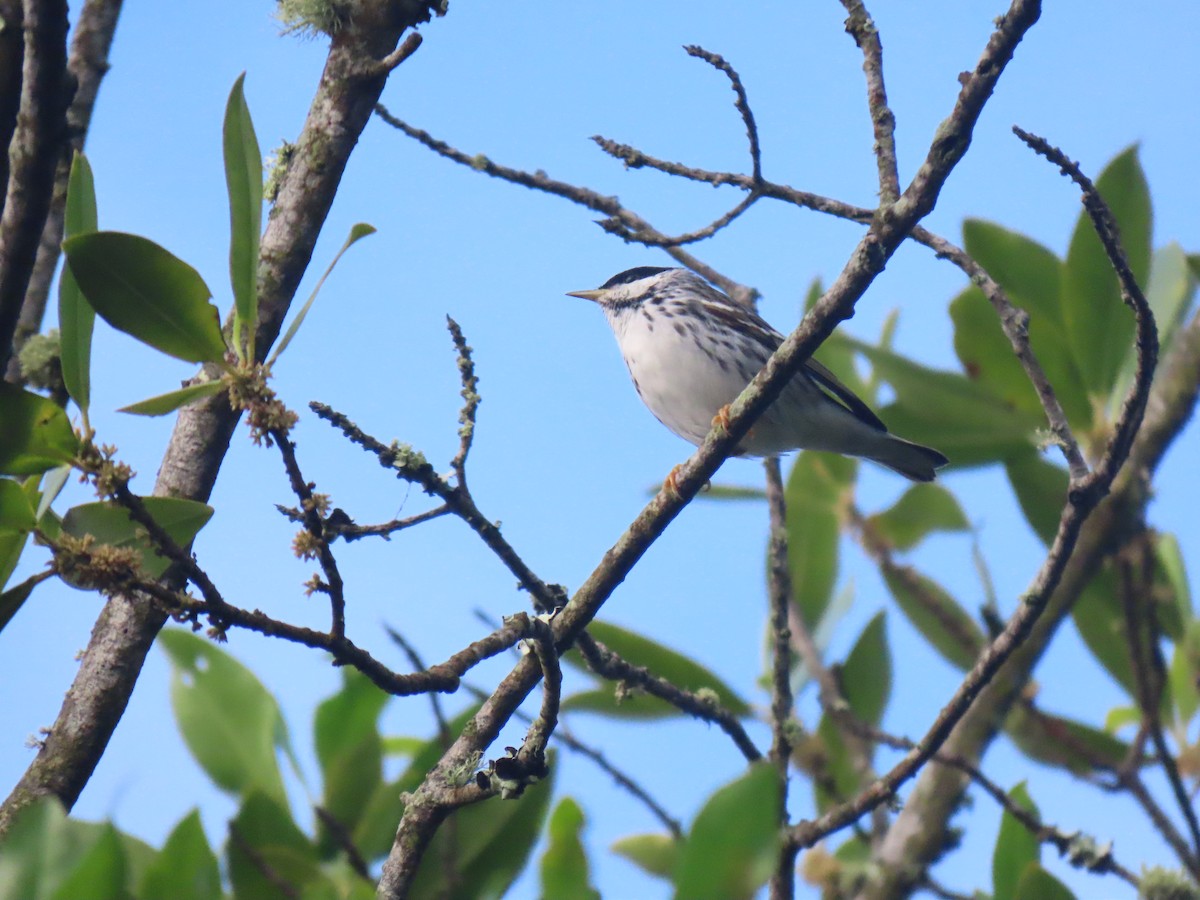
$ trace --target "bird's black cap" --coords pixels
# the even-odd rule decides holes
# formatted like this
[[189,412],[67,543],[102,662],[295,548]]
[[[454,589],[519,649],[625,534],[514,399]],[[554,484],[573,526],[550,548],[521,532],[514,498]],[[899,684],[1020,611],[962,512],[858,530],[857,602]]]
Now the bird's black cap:
[[601,286],[601,290],[609,289],[620,285],[627,284],[668,271],[671,267],[659,267],[644,266],[628,269],[613,276]]

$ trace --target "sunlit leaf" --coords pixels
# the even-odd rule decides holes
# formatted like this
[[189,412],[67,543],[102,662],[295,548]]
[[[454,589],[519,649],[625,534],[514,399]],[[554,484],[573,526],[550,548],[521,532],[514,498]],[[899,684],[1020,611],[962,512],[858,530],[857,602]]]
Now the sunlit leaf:
[[612,844],[612,851],[632,862],[648,874],[662,878],[669,878],[678,865],[681,843],[667,834],[652,833],[632,835],[619,839]]
[[[1122,303],[1116,276],[1087,213],[1081,211],[1068,251],[1062,284],[1064,317],[1068,339],[1086,387],[1093,396],[1106,399],[1132,343],[1134,328],[1133,313]],[[1131,271],[1144,290],[1149,275],[1152,213],[1148,186],[1134,146],[1119,154],[1095,180],[1096,187],[1114,215]]]
[[[90,370],[91,346],[95,312],[85,300],[69,267],[64,267],[59,282],[58,308],[63,381],[68,393],[81,410],[87,411],[90,401]],[[86,157],[76,150],[72,159],[65,205],[63,234],[66,239],[98,229],[98,219],[93,174]]]
[[[113,501],[86,503],[72,508],[64,516],[62,526],[65,532],[76,537],[91,535],[99,543],[117,547],[136,549],[141,555],[141,567],[150,578],[157,578],[170,566],[170,560],[158,554],[152,541],[143,527],[131,519],[128,510]],[[187,547],[198,532],[212,516],[214,508],[198,501],[182,498],[160,497],[142,497],[142,503],[155,522],[181,547]]]
[[168,414],[186,405],[217,394],[225,389],[225,384],[219,380],[213,380],[190,385],[181,389],[152,397],[122,408],[117,411],[146,416],[159,416]]
[[0,536],[29,532],[36,524],[35,513],[29,497],[23,487],[17,481],[7,478],[0,478]]
[[559,900],[600,900],[600,894],[590,884],[589,867],[586,853],[582,840],[582,833],[585,823],[584,813],[576,801],[569,797],[564,797],[551,814],[547,828],[548,844],[541,858],[540,872],[543,897]]
[[0,420],[4,423],[0,430],[0,474],[19,475],[40,473],[71,461],[78,448],[78,440],[64,411],[49,399],[0,380]]
[[1037,898],[1037,900],[1076,900],[1075,894],[1060,881],[1039,864],[1030,864],[1021,874],[1014,897],[1021,898]]
[[143,237],[119,232],[100,231],[69,238],[63,245],[69,266],[89,304],[112,326],[169,355],[188,361],[222,363],[226,349],[216,308],[208,302],[211,292],[195,269],[157,244]]
[[286,728],[277,702],[250,670],[209,641],[181,629],[166,629],[158,637],[172,664],[171,698],[177,724],[187,746],[204,771],[220,788],[247,798],[259,790],[285,810],[287,805],[276,754],[286,739]]
[[738,900],[752,898],[774,869],[781,837],[778,776],[773,767],[764,761],[752,765],[747,773],[714,793],[699,812],[681,849],[674,878],[677,900]]
[[[1040,841],[1016,817],[1006,810],[1002,816],[998,836],[994,847],[992,863],[993,889],[993,900],[1021,900],[1032,895],[1018,893],[1018,884],[1027,865],[1040,862]],[[1025,782],[1020,782],[1007,794],[1015,805],[1037,818],[1039,811],[1029,794]]]
[[356,223],[351,229],[346,240],[317,283],[312,292],[277,344],[266,366],[272,367],[297,333],[313,304],[321,288],[345,252],[355,243],[362,238],[374,233],[377,229],[366,223]]
[[247,356],[253,359],[255,330],[257,323],[257,277],[263,193],[263,170],[261,153],[243,90],[245,73],[241,73],[232,87],[226,106],[223,131],[224,164],[229,200],[231,230],[230,249],[230,274],[235,303],[235,347],[240,356],[245,342]]
[[857,718],[875,726],[879,726],[890,695],[892,673],[891,652],[888,644],[885,613],[881,610],[869,621],[842,665],[840,678],[843,694]]
[[911,485],[892,507],[867,519],[868,527],[872,529],[895,549],[906,550],[915,546],[930,533],[937,531],[964,531],[969,529],[969,523],[954,495],[940,485],[932,483]]

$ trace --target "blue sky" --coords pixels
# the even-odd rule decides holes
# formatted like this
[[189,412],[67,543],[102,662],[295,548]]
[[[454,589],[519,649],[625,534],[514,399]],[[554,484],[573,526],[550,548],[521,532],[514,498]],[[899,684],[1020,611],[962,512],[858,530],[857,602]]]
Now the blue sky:
[[[383,439],[400,438],[445,465],[457,445],[458,380],[443,317],[453,314],[474,346],[483,401],[469,475],[478,502],[543,579],[579,585],[645,501],[646,489],[691,451],[641,408],[601,315],[563,292],[593,287],[627,266],[668,264],[664,255],[603,235],[586,210],[455,167],[373,120],[354,154],[300,296],[304,297],[355,221],[380,229],[345,257],[277,369],[280,394],[295,409],[316,398],[336,406]],[[746,170],[745,136],[724,77],[680,49],[694,42],[723,55],[742,73],[759,124],[766,177],[869,207],[877,191],[860,61],[837,3],[454,3],[447,16],[424,27],[425,45],[393,75],[383,99],[393,113],[466,151],[614,194],[665,232],[695,229],[738,200],[733,192],[685,184],[648,171],[626,171],[587,140],[598,133],[671,160],[717,169]],[[1178,0],[1141,13],[1131,4],[1069,0],[1048,7],[1012,63],[927,226],[956,240],[967,215],[995,220],[1064,253],[1080,205],[1072,187],[1010,134],[1013,123],[1046,136],[1092,172],[1136,141],[1155,201],[1155,241],[1199,249],[1200,182],[1195,177],[1198,6]],[[122,17],[87,149],[95,171],[101,227],[144,233],[197,267],[227,309],[227,229],[219,130],[227,92],[241,71],[263,151],[298,133],[324,58],[324,42],[280,36],[270,3],[130,4]],[[604,616],[693,655],[748,694],[762,667],[764,508],[697,503],[686,511],[605,606]],[[526,607],[511,578],[461,524],[446,518],[381,544],[344,547],[351,635],[401,668],[380,627],[386,622],[404,632],[432,661],[482,634],[474,609],[495,618]],[[218,513],[197,544],[198,557],[234,602],[321,627],[327,611],[301,592],[311,568],[290,556],[291,528],[272,509],[290,498],[276,455],[251,446],[240,429],[212,499]],[[106,817],[155,843],[196,803],[213,835],[235,809],[192,764],[170,718],[167,662],[155,651],[110,749],[75,810],[83,817]],[[903,182],[910,178],[1004,4],[871,2],[883,42]],[[21,686],[0,709],[0,783],[12,785],[32,757],[24,738],[52,722],[99,607],[96,596],[45,586],[0,636],[0,682]],[[794,326],[809,281],[837,275],[860,228],[793,208],[761,204],[697,253],[719,270],[762,291],[761,313],[784,332]],[[739,772],[742,758],[716,731],[693,722],[618,727],[580,716],[573,729],[648,784],[675,815],[689,820],[707,793]],[[871,340],[891,309],[901,310],[897,347],[930,365],[955,368],[947,305],[963,284],[961,274],[920,247],[905,246],[859,305],[848,331]],[[173,388],[190,371],[101,326],[97,328],[92,422],[150,486],[172,423],[113,414],[114,408]],[[880,607],[887,607],[896,670],[887,728],[916,736],[954,689],[953,673],[911,631],[862,556],[848,547],[842,576],[856,600],[834,645],[836,657]],[[1125,802],[1076,791],[1068,778],[1028,764],[1001,740],[985,766],[1006,787],[1023,778],[1051,820],[1111,840],[1125,865],[1167,860],[1163,848]],[[297,432],[305,474],[362,522],[422,510],[424,501],[305,414]],[[946,477],[975,525],[1007,612],[1040,563],[1039,546],[1016,510],[1001,472],[981,469]],[[608,896],[662,896],[662,889],[604,850],[618,835],[655,829],[648,815],[585,762],[564,755],[558,788],[584,802],[597,886]],[[307,730],[314,704],[335,689],[339,676],[314,652],[236,632],[228,645],[280,698],[302,759],[312,760]],[[1097,722],[1121,697],[1067,628],[1037,674],[1044,707]],[[1200,433],[1193,424],[1165,460],[1150,515],[1153,526],[1178,534],[1186,559],[1200,560],[1200,531],[1194,523]],[[955,889],[985,888],[999,811],[983,798],[964,816],[965,848],[937,871]],[[982,599],[965,536],[933,539],[912,557],[974,609]],[[868,510],[885,507],[906,485],[888,472],[864,470],[859,501]],[[384,723],[391,733],[429,733],[427,703],[392,703]],[[1045,859],[1084,897],[1130,897],[1125,884],[1073,873]],[[733,460],[718,480],[760,484],[758,464]],[[493,685],[505,663],[479,671],[478,684]]]

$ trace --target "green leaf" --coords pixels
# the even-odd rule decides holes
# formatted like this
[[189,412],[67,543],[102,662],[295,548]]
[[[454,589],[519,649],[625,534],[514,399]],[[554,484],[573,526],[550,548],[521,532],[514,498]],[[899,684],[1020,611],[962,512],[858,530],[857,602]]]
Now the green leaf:
[[[762,488],[739,485],[712,484],[705,488],[695,498],[699,500],[715,500],[720,501],[733,500],[737,501],[746,500],[762,501],[766,499],[766,493]],[[648,496],[653,496],[659,492],[662,485],[660,483],[647,491]]]
[[1072,618],[1078,632],[1091,653],[1120,686],[1136,701],[1139,695],[1131,657],[1130,642],[1126,627],[1126,618],[1120,595],[1120,588],[1116,574],[1111,564],[1106,564],[1084,588],[1071,610]]
[[357,223],[352,227],[346,240],[328,267],[322,275],[310,296],[291,323],[266,364],[268,368],[273,367],[276,361],[290,343],[302,324],[313,304],[320,290],[342,256],[352,245],[362,238],[374,233],[377,229],[366,223]]
[[[63,519],[62,528],[66,533],[76,537],[92,535],[98,543],[137,550],[141,555],[141,567],[149,578],[158,578],[170,565],[170,560],[158,554],[144,528],[131,519],[127,510],[114,502],[106,501],[78,505],[68,510]],[[141,497],[142,503],[157,524],[182,548],[186,548],[213,514],[213,508],[201,502],[182,498],[160,497]]]
[[[652,673],[670,681],[675,685],[689,691],[709,690],[714,692],[722,705],[737,716],[749,715],[750,706],[717,676],[704,666],[679,653],[636,633],[609,623],[594,621],[588,627],[589,634],[634,665],[646,668]],[[592,711],[625,718],[642,718],[681,715],[678,709],[655,697],[642,694],[626,697],[618,703],[611,686],[607,685],[597,690],[578,693],[563,699],[563,710]],[[573,650],[564,655],[564,660],[585,672],[587,668],[577,650]]]
[[[247,793],[237,816],[230,823],[230,834],[227,853],[229,874],[235,897],[256,900],[288,900],[299,895],[303,889],[323,882],[316,849],[288,814],[285,802],[256,790]],[[295,890],[290,896],[264,874],[263,867]]]
[[1020,898],[1037,898],[1037,900],[1076,900],[1075,895],[1060,881],[1046,870],[1039,864],[1028,865],[1021,875],[1014,896]]
[[1191,619],[1186,623],[1184,635],[1175,647],[1168,676],[1171,688],[1171,693],[1175,708],[1175,720],[1180,729],[1180,733],[1185,733],[1200,704],[1200,619]]
[[885,613],[881,610],[869,622],[856,642],[841,669],[841,684],[843,693],[850,707],[859,719],[877,727],[880,723],[890,695],[892,672],[890,650],[888,645]]
[[12,479],[0,478],[0,535],[8,535],[26,533],[34,528],[36,524],[35,513],[29,497],[23,487]]
[[1079,776],[1113,770],[1122,764],[1129,750],[1128,744],[1102,730],[1058,716],[1041,713],[1034,715],[1022,704],[1017,704],[1011,710],[1005,722],[1005,730],[1016,746],[1030,758],[1049,765],[1059,767]]
[[[342,668],[343,688],[318,706],[314,720],[314,739],[323,779],[323,806],[349,834],[353,832],[371,797],[382,783],[382,742],[378,729],[378,718],[390,697],[357,670]],[[323,856],[332,855],[339,845],[323,828],[321,846]]]
[[[435,766],[449,745],[441,736],[434,736],[426,741],[421,749],[414,754],[408,768],[398,779],[380,785],[366,804],[353,834],[353,843],[368,860],[375,859],[386,854],[391,849],[397,825],[404,810],[402,795],[416,790],[429,770]],[[448,722],[448,738],[450,742],[456,739],[478,711],[480,704],[472,704]]]
[[[85,299],[69,267],[64,267],[60,278],[58,302],[62,375],[68,393],[82,411],[87,411],[90,401],[90,369],[91,345],[95,313]],[[64,217],[64,237],[68,239],[78,235],[94,232],[98,227],[98,222],[93,173],[86,157],[77,150],[73,156],[69,177]]]
[[665,878],[669,878],[678,865],[681,847],[681,843],[667,834],[650,833],[628,836],[620,839],[613,843],[611,848],[614,853],[631,861],[649,875]]
[[547,831],[549,843],[541,858],[541,873],[542,897],[558,900],[600,900],[600,893],[591,886],[590,882],[588,861],[581,837],[585,821],[583,812],[576,801],[569,797],[564,797],[550,816]]
[[[1143,287],[1158,330],[1161,355],[1170,349],[1174,335],[1191,306],[1200,277],[1191,271],[1186,255],[1178,243],[1171,243],[1153,253],[1148,284]],[[1108,415],[1110,421],[1116,421],[1134,377],[1136,362],[1136,346],[1130,343],[1116,383],[1109,398]]]
[[69,267],[89,303],[110,325],[167,354],[191,362],[211,362],[223,365],[226,348],[216,308],[207,302],[212,294],[196,270],[157,244],[143,237],[117,232],[100,231],[69,238],[63,245]]
[[[1190,587],[1183,557],[1179,542],[1175,535],[1166,533],[1158,533],[1155,537],[1154,547],[1156,560],[1164,586],[1170,593],[1171,603],[1165,604],[1160,620],[1167,634],[1174,640],[1178,640],[1183,630],[1184,624],[1192,618],[1193,614]],[[1169,617],[1177,621],[1174,628],[1168,627],[1166,620]]]
[[805,623],[812,629],[817,629],[832,601],[838,571],[841,525],[846,503],[852,494],[858,465],[853,459],[824,453],[802,452],[797,457],[785,484],[787,517],[788,560],[793,586],[794,601]]
[[219,787],[248,799],[259,790],[285,810],[287,803],[275,752],[286,743],[286,727],[277,702],[250,670],[210,642],[182,629],[167,629],[158,638],[172,665],[171,699],[178,726],[193,757]]
[[49,399],[0,380],[0,419],[5,425],[0,429],[0,474],[18,475],[37,474],[71,461],[78,448],[78,440],[64,411]]
[[714,793],[699,812],[681,850],[674,877],[677,899],[682,900],[737,900],[751,898],[775,868],[781,837],[778,775],[769,763],[760,762],[752,765],[744,775]]
[[69,819],[58,798],[46,796],[20,811],[0,844],[0,897],[27,900],[100,900],[127,896],[134,852],[140,860],[148,849],[145,845],[119,833],[109,823],[97,824]]
[[1068,474],[1066,470],[1049,462],[1034,451],[1025,451],[1009,457],[1004,463],[1008,478],[1027,521],[1033,530],[1045,545],[1049,546],[1057,532],[1067,494]]
[[540,833],[549,808],[555,764],[554,754],[551,750],[546,756],[552,777],[529,786],[519,798],[506,800],[499,797],[458,810],[439,828],[423,857],[410,893],[411,900],[437,900],[450,895],[446,860],[451,860],[454,872],[455,896],[480,900],[502,897],[524,868]]
[[[1018,884],[1027,865],[1040,862],[1040,841],[1016,817],[1006,810],[1003,814],[993,854],[992,868],[993,886],[993,900],[1019,900],[1037,895],[1018,893]],[[1036,817],[1041,815],[1029,794],[1026,785],[1023,780],[1008,793],[1015,805]]]
[[897,566],[881,571],[885,582],[904,615],[940,655],[963,672],[970,669],[987,643],[982,631],[974,620],[942,586],[928,577],[907,566]]
[[226,384],[220,380],[212,380],[198,383],[144,400],[119,409],[118,411],[142,416],[159,416],[168,414],[186,405],[217,394],[225,390]]
[[38,576],[33,576],[0,594],[0,630],[1,632],[16,614],[26,601],[39,581]]
[[138,897],[150,898],[171,898],[175,900],[208,900],[222,895],[218,863],[203,830],[198,810],[194,809],[177,824],[168,837],[162,850],[141,881]]
[[128,895],[128,870],[126,857],[120,835],[111,824],[105,823],[101,828],[98,838],[76,863],[50,897],[54,900],[108,900]]
[[965,531],[969,529],[969,523],[957,500],[950,491],[938,484],[929,483],[912,485],[890,509],[867,518],[867,525],[887,541],[894,549],[907,550],[915,546],[929,534],[935,531]]
[[[1086,212],[1081,212],[1068,251],[1062,284],[1064,317],[1070,345],[1087,389],[1097,399],[1107,399],[1134,337],[1134,317],[1122,302],[1117,278]],[[1117,156],[1095,181],[1096,187],[1112,211],[1119,228],[1121,241],[1132,272],[1140,286],[1145,286],[1149,275],[1152,213],[1148,186],[1134,145]]]
[[244,71],[234,83],[227,102],[223,131],[224,163],[229,199],[231,229],[230,252],[230,274],[235,303],[234,344],[240,358],[245,344],[246,358],[253,358],[255,330],[257,325],[257,277],[263,193],[263,168],[261,152],[243,90],[245,75]]
[[849,338],[856,350],[865,355],[894,390],[897,399],[880,413],[891,430],[904,437],[934,446],[951,459],[951,466],[973,466],[1001,460],[1034,445],[1036,432],[1044,426],[1044,417],[1011,407],[985,387],[959,374],[927,368],[889,351]]
[[[1032,349],[1047,376],[1069,420],[1080,429],[1091,427],[1092,407],[1070,351],[1061,304],[1062,261],[1048,249],[1024,235],[978,219],[969,219],[963,224],[964,248],[1002,288],[1013,304],[1029,313],[1029,340]],[[1009,399],[1027,411],[1042,414],[1041,404],[1000,326],[997,314],[980,291],[971,287],[972,299],[962,301],[963,331],[951,305],[956,325],[955,347],[969,375],[989,384],[997,395]]]

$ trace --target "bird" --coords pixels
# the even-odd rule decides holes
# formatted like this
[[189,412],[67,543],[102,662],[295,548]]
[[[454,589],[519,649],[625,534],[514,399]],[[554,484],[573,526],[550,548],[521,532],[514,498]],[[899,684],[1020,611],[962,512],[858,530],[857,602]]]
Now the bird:
[[[785,338],[748,306],[737,302],[687,268],[640,266],[617,273],[596,289],[567,292],[569,296],[593,301],[602,309],[616,339],[638,395],[656,418],[676,435],[699,447],[717,419],[754,377]],[[796,449],[826,451],[868,459],[917,482],[931,482],[948,460],[940,451],[892,435],[872,410],[823,365],[810,357],[742,439],[734,452],[747,457],[775,456]]]

